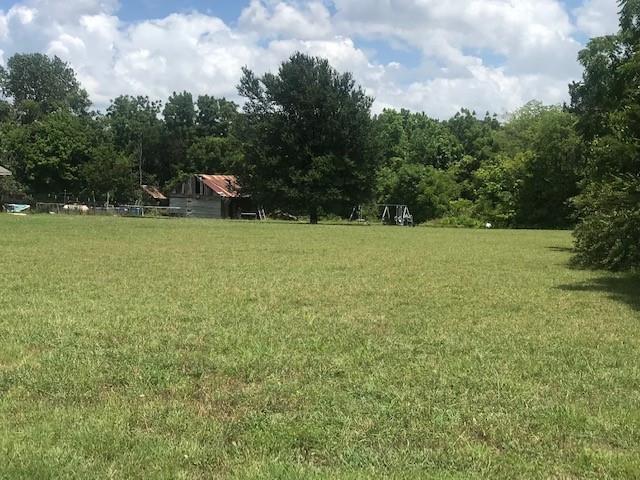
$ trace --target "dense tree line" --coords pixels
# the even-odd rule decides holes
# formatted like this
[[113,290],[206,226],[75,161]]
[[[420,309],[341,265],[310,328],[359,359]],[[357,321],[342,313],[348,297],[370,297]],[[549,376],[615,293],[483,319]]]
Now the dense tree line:
[[446,121],[405,110],[387,110],[372,116],[372,100],[348,73],[337,73],[326,60],[296,53],[275,72],[259,77],[246,68],[238,84],[244,107],[222,98],[177,91],[163,103],[146,97],[119,96],[101,113],[90,110],[90,101],[71,68],[61,60],[40,54],[14,55],[0,71],[0,84],[4,97],[0,104],[0,163],[14,171],[15,177],[1,180],[0,194],[56,199],[65,191],[84,199],[102,199],[107,195],[119,202],[135,201],[140,194],[138,184],[153,184],[165,189],[194,172],[236,173],[243,187],[263,206],[309,216],[312,223],[323,215],[348,216],[355,204],[372,213],[380,203],[407,203],[417,222],[432,220],[445,224],[476,226],[488,222],[502,227],[575,228],[578,259],[585,264],[617,269],[640,266],[640,50],[640,1],[621,1],[621,30],[615,35],[592,39],[578,57],[584,68],[583,80],[570,86],[570,106],[549,106],[533,101],[504,118],[462,110]]
[[79,85],[74,71],[57,57],[51,58],[41,54],[19,54],[13,56],[0,71],[0,85],[4,98],[0,103],[0,163],[14,172],[13,179],[4,179],[0,192],[7,196],[23,193],[34,199],[61,199],[65,196],[85,200],[104,199],[108,193],[114,201],[131,202],[140,195],[139,184],[150,184],[168,187],[188,172],[227,171],[241,154],[241,145],[234,133],[239,115],[238,106],[233,102],[205,95],[194,99],[189,92],[175,93],[164,103],[141,96],[123,95],[113,100],[104,113],[91,111],[87,93]]
[[497,225],[553,227],[570,225],[573,217],[569,199],[577,193],[578,172],[582,163],[581,143],[574,128],[575,117],[559,108],[530,103],[502,123],[489,114],[481,117],[465,109],[446,121],[435,120],[422,113],[390,110],[371,116],[371,100],[348,73],[340,75],[324,60],[296,53],[277,73],[258,77],[246,69],[239,83],[239,91],[246,100],[242,110],[233,102],[205,95],[195,98],[188,92],[174,93],[164,102],[124,95],[114,99],[104,113],[90,111],[88,97],[77,81],[74,72],[58,58],[35,54],[13,56],[0,74],[0,83],[5,97],[1,110],[2,163],[15,172],[13,189],[20,189],[35,198],[61,197],[64,192],[82,199],[104,199],[107,193],[117,202],[135,201],[140,183],[168,188],[187,174],[197,172],[236,173],[261,205],[309,215],[314,222],[322,214],[348,215],[355,204],[398,203],[408,204],[418,222],[439,218],[470,223],[488,221]]

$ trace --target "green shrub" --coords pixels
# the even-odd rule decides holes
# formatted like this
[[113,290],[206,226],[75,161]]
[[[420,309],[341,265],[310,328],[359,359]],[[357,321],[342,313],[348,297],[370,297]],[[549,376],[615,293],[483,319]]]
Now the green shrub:
[[470,216],[464,215],[456,215],[454,216],[448,216],[428,222],[429,226],[445,227],[468,228],[481,228],[484,223],[477,219]]
[[580,222],[574,232],[576,240],[576,262],[581,265],[612,270],[625,270],[640,267],[640,175],[627,175],[622,177],[615,177],[588,185],[582,195],[577,198],[575,202],[579,212]]
[[429,226],[469,228],[479,228],[484,225],[482,221],[474,216],[474,204],[471,200],[465,199],[458,199],[449,202],[449,212],[446,216],[430,221]]
[[379,203],[403,204],[408,206],[416,223],[420,223],[430,219],[439,218],[448,214],[451,200],[458,197],[460,190],[450,173],[433,167],[410,163],[399,163],[393,166],[384,167],[379,171],[377,181],[377,192]]

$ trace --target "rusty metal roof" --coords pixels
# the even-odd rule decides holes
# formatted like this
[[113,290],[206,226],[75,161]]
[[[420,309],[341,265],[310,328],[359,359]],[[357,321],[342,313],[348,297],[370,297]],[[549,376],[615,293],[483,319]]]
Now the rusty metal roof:
[[222,197],[233,198],[240,197],[240,187],[235,176],[231,175],[217,175],[199,174],[196,176],[200,177],[204,184],[213,190],[217,194]]
[[146,185],[141,185],[142,190],[151,197],[156,200],[166,200],[167,198],[166,196],[159,191],[157,187]]
[[5,168],[1,166],[0,167],[0,176],[11,176],[12,174],[12,172]]

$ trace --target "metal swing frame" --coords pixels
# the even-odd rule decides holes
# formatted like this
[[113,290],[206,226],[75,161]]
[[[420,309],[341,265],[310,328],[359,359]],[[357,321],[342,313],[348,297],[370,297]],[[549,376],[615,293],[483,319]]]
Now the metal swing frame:
[[[400,226],[413,226],[413,216],[410,212],[408,206],[403,204],[381,204],[377,206],[384,208],[381,217],[382,224],[394,224]],[[395,210],[395,214],[392,218],[391,212]]]

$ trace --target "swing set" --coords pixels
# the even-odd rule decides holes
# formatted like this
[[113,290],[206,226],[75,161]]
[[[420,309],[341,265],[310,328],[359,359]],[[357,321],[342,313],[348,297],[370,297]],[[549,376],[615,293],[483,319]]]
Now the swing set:
[[408,226],[414,226],[413,215],[411,214],[407,205],[395,204],[381,204],[379,206],[382,211],[381,219],[383,224],[387,225]]
[[[410,226],[414,226],[413,215],[411,214],[407,205],[399,204],[379,204],[377,206],[379,210],[378,213],[379,217],[384,225]],[[349,220],[352,221],[365,222],[361,205],[353,208]]]

